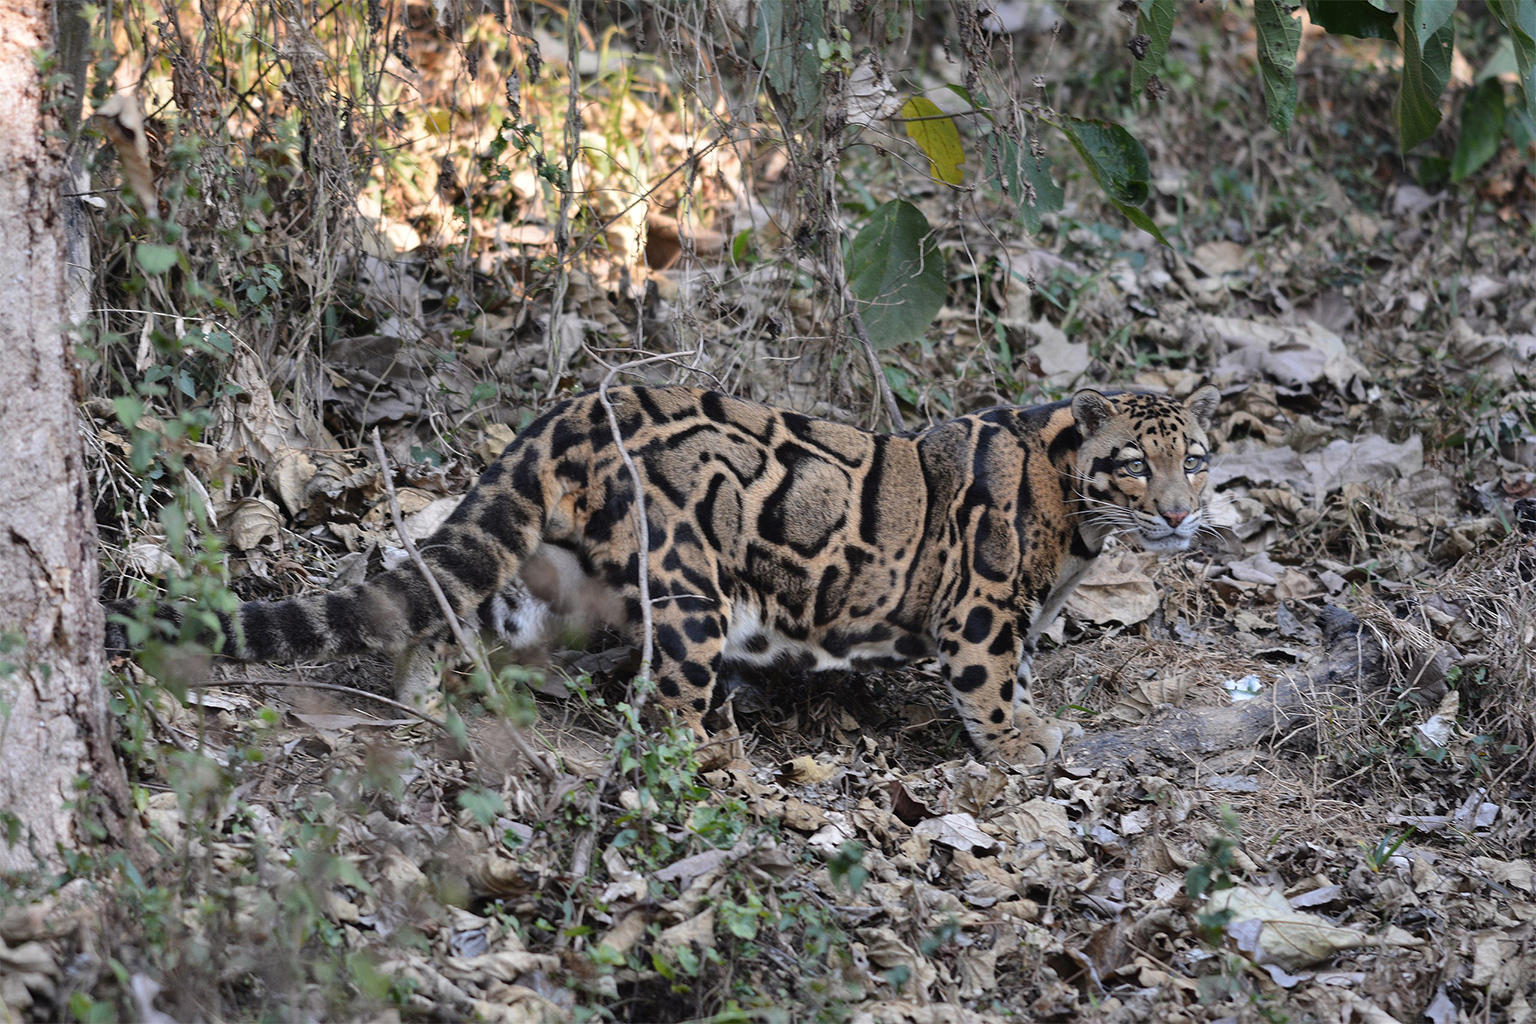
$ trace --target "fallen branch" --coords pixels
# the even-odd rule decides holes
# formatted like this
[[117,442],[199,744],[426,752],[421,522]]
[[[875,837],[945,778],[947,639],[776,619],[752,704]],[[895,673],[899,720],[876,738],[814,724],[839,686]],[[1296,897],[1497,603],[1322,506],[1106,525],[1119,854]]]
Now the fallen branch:
[[1362,690],[1376,689],[1385,683],[1384,653],[1380,644],[1352,613],[1327,605],[1320,616],[1325,654],[1320,663],[1304,673],[1283,675],[1264,696],[1218,708],[1176,710],[1154,723],[1089,736],[1063,751],[1063,770],[1075,776],[1085,776],[1105,768],[1192,759],[1256,744],[1278,734],[1291,743],[1312,723],[1316,708],[1345,700],[1356,703]]

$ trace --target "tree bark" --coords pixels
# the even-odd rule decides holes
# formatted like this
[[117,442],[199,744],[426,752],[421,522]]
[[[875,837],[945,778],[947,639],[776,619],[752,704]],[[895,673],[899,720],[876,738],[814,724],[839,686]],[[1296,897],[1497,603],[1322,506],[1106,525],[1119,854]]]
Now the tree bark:
[[62,849],[80,849],[88,836],[121,842],[127,818],[126,781],[114,754],[103,688],[102,618],[98,598],[94,523],[76,417],[78,376],[66,328],[65,156],[57,115],[44,110],[45,92],[34,54],[52,48],[51,6],[43,0],[0,1],[0,252],[0,564],[0,877],[60,866]]

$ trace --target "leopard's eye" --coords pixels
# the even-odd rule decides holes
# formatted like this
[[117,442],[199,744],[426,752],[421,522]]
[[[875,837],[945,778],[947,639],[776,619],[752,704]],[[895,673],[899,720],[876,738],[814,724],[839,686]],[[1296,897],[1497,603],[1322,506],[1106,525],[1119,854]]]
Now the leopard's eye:
[[1140,475],[1145,472],[1146,465],[1144,460],[1138,458],[1128,460],[1122,463],[1122,469],[1127,473],[1131,475]]
[[1199,455],[1191,454],[1186,459],[1184,464],[1186,471],[1192,473],[1198,470],[1203,463],[1204,457]]

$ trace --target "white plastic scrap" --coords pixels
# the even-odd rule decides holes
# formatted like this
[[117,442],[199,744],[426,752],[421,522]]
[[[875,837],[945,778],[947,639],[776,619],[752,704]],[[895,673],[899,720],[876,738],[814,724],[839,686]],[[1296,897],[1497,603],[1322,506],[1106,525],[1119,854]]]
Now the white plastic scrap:
[[1222,685],[1229,693],[1233,702],[1237,702],[1257,698],[1264,685],[1257,675],[1250,674],[1241,678],[1225,680]]

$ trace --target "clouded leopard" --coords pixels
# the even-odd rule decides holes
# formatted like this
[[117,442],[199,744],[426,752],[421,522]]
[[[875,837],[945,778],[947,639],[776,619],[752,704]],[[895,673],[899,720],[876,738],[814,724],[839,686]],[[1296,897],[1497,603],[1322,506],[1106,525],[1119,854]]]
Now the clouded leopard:
[[[1037,764],[1055,755],[1070,724],[1039,716],[1029,701],[1030,666],[1037,639],[1112,534],[1157,551],[1184,549],[1206,521],[1207,437],[1220,394],[1207,384],[1182,401],[1152,394],[1079,391],[1071,400],[1032,408],[996,407],[906,435],[881,434],[688,387],[618,387],[608,391],[622,439],[644,484],[657,690],[653,700],[699,733],[723,664],[776,664],[804,670],[857,667],[934,656],[966,727],[983,754],[1014,763]],[[590,393],[561,402],[527,426],[486,471],[443,526],[419,547],[457,613],[500,632],[516,645],[531,645],[563,614],[585,608],[638,636],[641,624],[635,487],[598,394]],[[409,563],[356,586],[274,602],[248,602],[222,621],[224,653],[249,661],[291,660],[418,647],[443,637],[441,609],[417,569]]]

